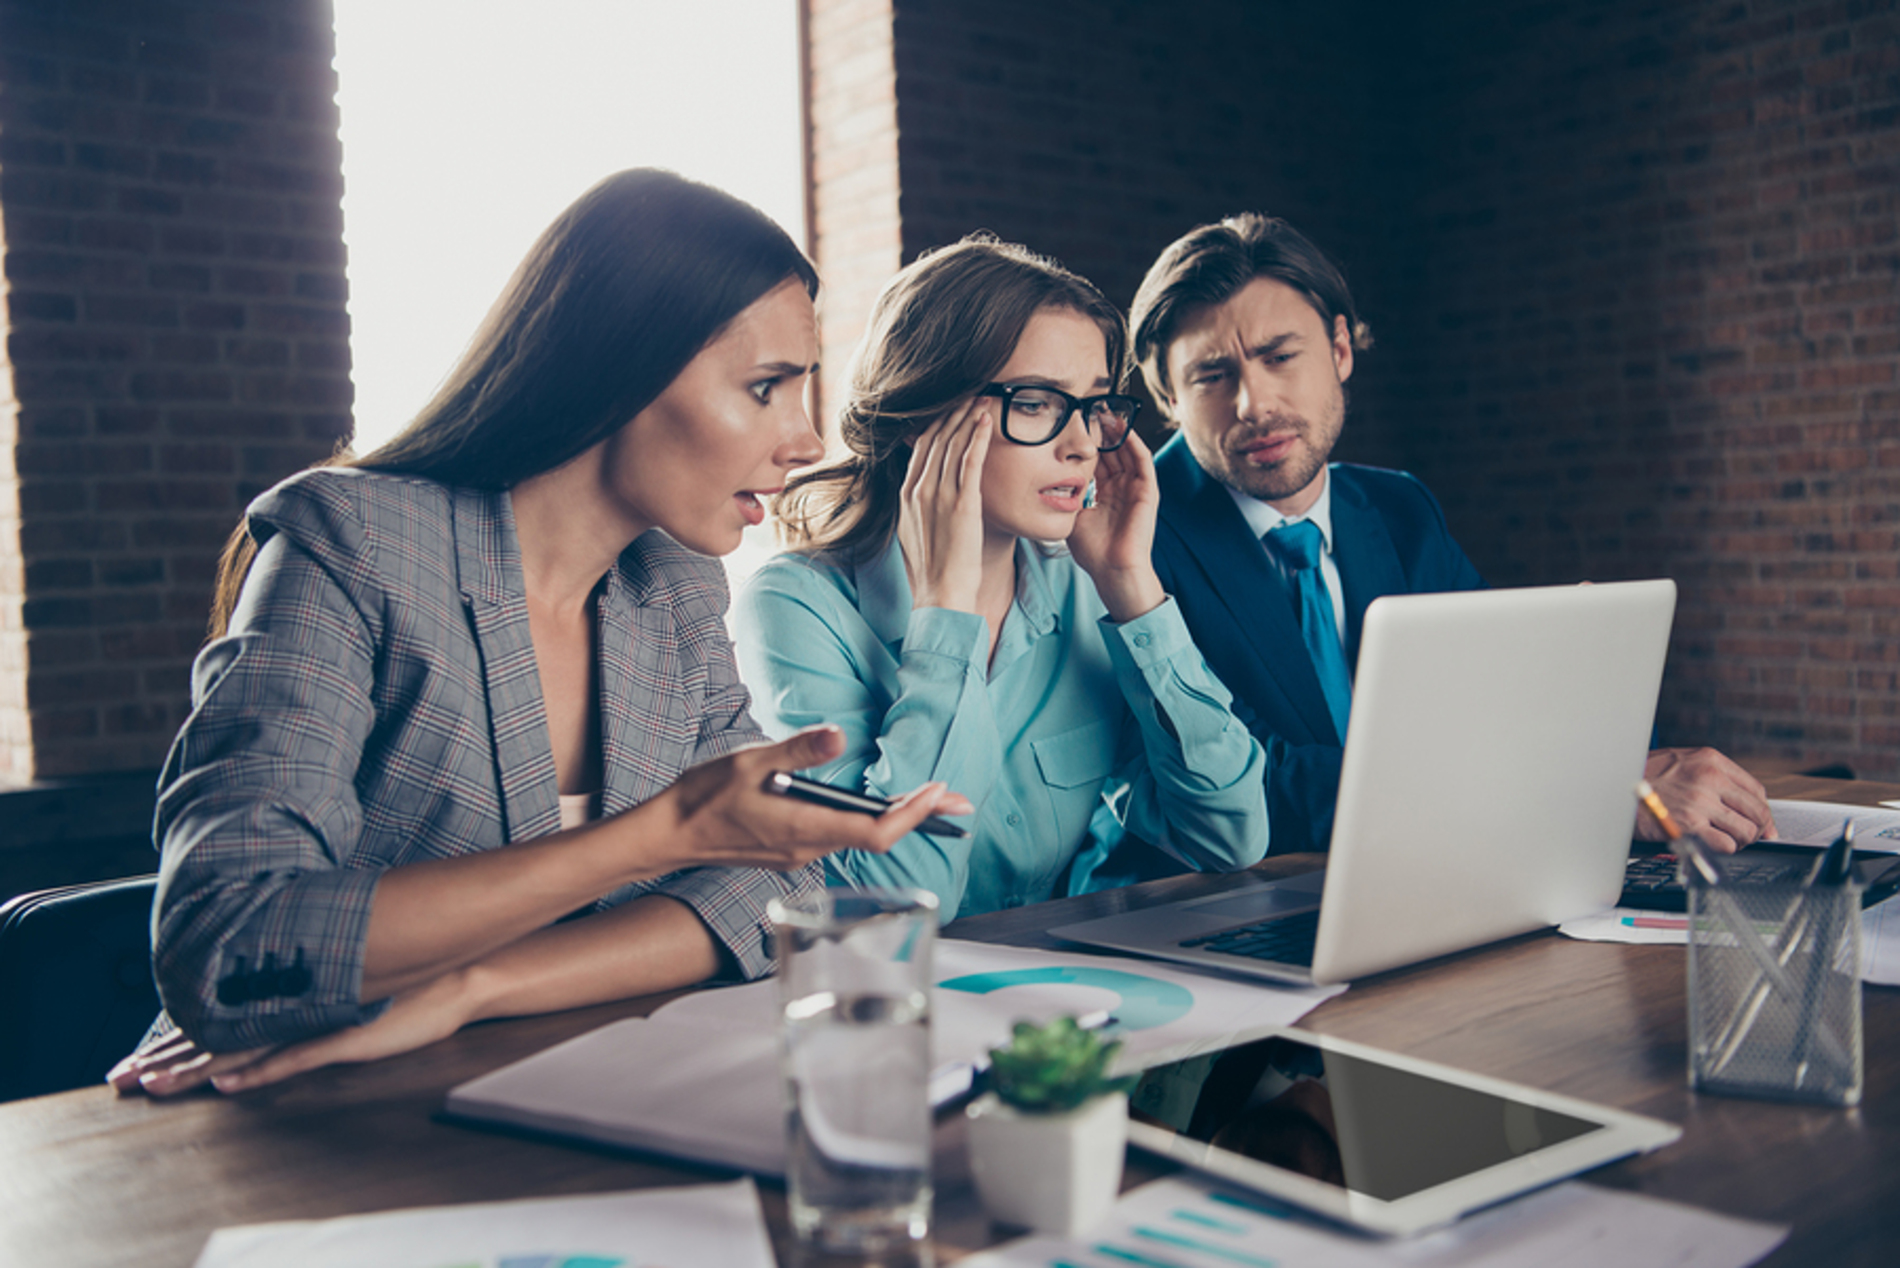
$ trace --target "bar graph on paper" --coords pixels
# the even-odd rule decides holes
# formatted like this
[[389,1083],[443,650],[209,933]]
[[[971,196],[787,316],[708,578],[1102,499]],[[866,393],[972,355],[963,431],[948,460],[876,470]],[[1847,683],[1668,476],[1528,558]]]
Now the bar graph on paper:
[[1286,1214],[1269,1203],[1217,1191],[1152,1211],[1122,1224],[1108,1235],[1081,1241],[1082,1257],[1054,1256],[1047,1261],[1049,1268],[1094,1268],[1098,1265],[1143,1268],[1282,1268],[1282,1260],[1259,1249],[1262,1234]]
[[1681,1205],[1577,1183],[1562,1184],[1472,1216],[1444,1230],[1409,1239],[1389,1240],[1360,1236],[1314,1220],[1267,1198],[1202,1177],[1183,1175],[1156,1181],[1126,1194],[1102,1223],[1077,1238],[1030,1237],[960,1261],[960,1268],[1462,1268],[1536,1264],[1541,1268],[1596,1268],[1607,1263],[1623,1268],[1738,1268],[1763,1256],[1786,1236],[1785,1227],[1735,1219]]

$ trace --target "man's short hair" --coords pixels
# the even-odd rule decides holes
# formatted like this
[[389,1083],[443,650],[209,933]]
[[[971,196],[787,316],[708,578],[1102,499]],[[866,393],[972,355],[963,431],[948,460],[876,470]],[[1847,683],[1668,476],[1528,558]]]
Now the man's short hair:
[[1151,392],[1165,405],[1174,397],[1167,376],[1167,351],[1182,315],[1192,308],[1225,302],[1258,276],[1276,279],[1300,293],[1325,322],[1330,336],[1337,316],[1345,316],[1355,349],[1364,350],[1372,343],[1370,329],[1358,318],[1344,274],[1320,249],[1284,219],[1247,212],[1194,229],[1167,247],[1149,270],[1136,295],[1130,316],[1133,350]]

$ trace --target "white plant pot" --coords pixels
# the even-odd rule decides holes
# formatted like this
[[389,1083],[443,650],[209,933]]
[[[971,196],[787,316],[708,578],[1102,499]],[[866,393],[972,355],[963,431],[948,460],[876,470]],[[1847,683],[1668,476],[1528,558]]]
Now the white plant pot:
[[1100,1220],[1113,1205],[1120,1187],[1126,1141],[1127,1095],[1099,1096],[1070,1112],[1053,1114],[1026,1113],[1004,1103],[992,1093],[981,1096],[967,1108],[970,1163],[980,1196],[993,1220],[1050,1235],[1073,1236]]

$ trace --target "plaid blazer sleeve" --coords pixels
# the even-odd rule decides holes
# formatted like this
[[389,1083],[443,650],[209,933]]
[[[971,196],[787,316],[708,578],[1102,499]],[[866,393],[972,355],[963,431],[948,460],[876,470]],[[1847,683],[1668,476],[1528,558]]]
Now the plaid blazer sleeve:
[[[194,711],[174,742],[161,776],[155,828],[163,852],[154,921],[154,969],[165,1008],[187,1033],[213,1050],[237,1049],[299,1038],[367,1020],[377,1010],[360,1008],[361,951],[378,870],[347,866],[356,851],[363,820],[354,780],[375,717],[371,697],[378,631],[337,574],[289,536],[267,540],[254,563],[229,635],[205,647],[193,669]],[[346,544],[361,530],[344,515],[327,526],[330,539]]]

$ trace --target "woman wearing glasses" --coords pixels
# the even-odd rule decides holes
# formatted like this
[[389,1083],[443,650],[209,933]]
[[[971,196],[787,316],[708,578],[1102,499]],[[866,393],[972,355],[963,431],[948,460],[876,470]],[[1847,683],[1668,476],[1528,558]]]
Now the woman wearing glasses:
[[1230,696],[1206,667],[1149,562],[1158,496],[1150,453],[1131,428],[1138,402],[1120,394],[1127,338],[1121,317],[1091,284],[1018,246],[972,238],[919,259],[883,291],[855,359],[841,421],[846,456],[792,477],[776,505],[794,548],[756,573],[734,606],[740,664],[766,730],[783,735],[820,720],[843,728],[846,751],[816,774],[849,790],[883,794],[940,779],[979,808],[968,840],[912,833],[885,855],[847,850],[826,860],[834,883],[922,886],[938,894],[945,919],[1106,887],[1165,870],[1241,868],[1261,859],[1268,841],[1261,749],[1229,711]]

